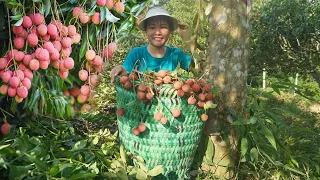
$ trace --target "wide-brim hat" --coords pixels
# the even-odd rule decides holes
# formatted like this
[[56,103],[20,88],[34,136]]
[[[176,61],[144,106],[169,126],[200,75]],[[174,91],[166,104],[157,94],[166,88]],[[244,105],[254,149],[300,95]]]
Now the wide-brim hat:
[[149,9],[144,19],[141,20],[138,26],[139,29],[145,31],[145,24],[147,19],[157,16],[164,16],[170,19],[172,24],[172,31],[176,30],[178,26],[178,20],[170,15],[167,10],[164,9],[160,7],[154,7],[150,9]]

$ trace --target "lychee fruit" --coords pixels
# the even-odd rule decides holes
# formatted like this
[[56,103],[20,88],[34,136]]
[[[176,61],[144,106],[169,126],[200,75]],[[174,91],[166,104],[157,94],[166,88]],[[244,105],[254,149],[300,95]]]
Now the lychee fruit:
[[139,91],[137,94],[138,99],[142,100],[146,98],[146,94],[143,92]]
[[37,26],[37,33],[41,36],[43,36],[47,34],[47,26],[43,24],[39,24],[41,25]]
[[91,61],[95,58],[96,54],[94,50],[88,50],[85,55],[87,61]]
[[73,10],[73,17],[78,17],[82,11],[81,7],[75,7]]
[[145,131],[146,131],[147,128],[145,124],[140,124],[138,127],[139,132],[141,133]]
[[11,87],[9,87],[8,90],[8,96],[10,97],[12,97],[16,96],[16,90],[18,89]]
[[29,78],[25,77],[21,82],[23,86],[24,86],[28,89],[32,88],[31,87],[31,80]]
[[28,45],[30,45],[32,47],[36,46],[38,44],[39,40],[37,35],[33,33],[29,34],[27,37]]
[[138,128],[133,128],[132,131],[133,134],[137,136],[141,133],[140,132]]
[[111,42],[109,43],[107,48],[109,53],[114,54],[116,52],[117,48],[117,44],[115,42]]
[[114,9],[118,14],[119,12],[119,14],[124,12],[124,8],[125,8],[123,3],[119,1],[119,2],[116,3],[113,8],[114,8]]
[[169,76],[165,76],[164,78],[163,76],[163,81],[165,84],[169,84],[171,81],[171,77]]
[[174,84],[174,88],[177,90],[181,89],[183,85],[184,84],[180,81],[176,81]]
[[24,38],[20,37],[16,37],[15,39],[14,37],[14,46],[18,49],[22,49],[24,47],[25,43],[25,42]]
[[81,12],[83,13],[80,13],[79,19],[80,17],[80,22],[83,24],[87,24],[90,20],[90,16],[88,16],[86,12]]
[[130,89],[134,86],[133,85],[130,81],[126,81],[124,85],[124,88],[129,89]]
[[182,90],[186,93],[190,92],[191,88],[189,84],[185,84],[182,86]]
[[26,98],[28,95],[28,91],[27,87],[23,86],[19,86],[17,89],[17,95],[22,98]]
[[114,5],[114,0],[106,0],[106,6],[110,11],[113,7]]
[[6,95],[8,91],[8,85],[4,84],[0,87],[0,93],[4,95]]
[[149,100],[152,100],[154,96],[151,92],[149,92],[146,94],[146,98]]
[[91,18],[92,23],[97,25],[100,24],[100,13],[99,12],[95,12]]
[[1,126],[1,130],[2,134],[6,135],[10,133],[11,127],[11,125],[7,123],[6,123]]
[[70,70],[71,69],[74,67],[74,61],[71,57],[67,57],[69,58],[64,59],[64,67]]
[[14,76],[10,78],[9,83],[10,83],[10,87],[15,88],[17,88],[19,84],[20,81],[19,81],[18,77]]
[[19,26],[13,26],[12,30],[14,34],[18,35],[19,34],[23,32],[23,26],[21,25]]
[[29,66],[30,69],[35,71],[39,69],[40,65],[39,61],[36,59],[32,59],[31,61],[30,59]]
[[166,75],[166,71],[162,70],[158,71],[158,76],[162,78],[164,78]]
[[117,115],[119,116],[123,116],[125,112],[125,109],[123,108],[119,108],[117,111]]
[[181,111],[179,109],[175,108],[174,107],[171,111],[173,117],[179,117],[181,113]]
[[103,63],[103,61],[101,57],[102,56],[96,55],[93,60],[93,65],[97,66],[101,66]]
[[206,114],[202,114],[201,117],[202,122],[203,121],[207,121],[208,119],[208,115]]
[[129,79],[128,76],[121,76],[120,78],[120,82],[119,80],[120,84],[125,84],[128,80]]
[[168,121],[166,117],[161,117],[160,122],[161,120],[161,123],[165,125],[165,123],[166,125]]
[[78,74],[79,75],[79,79],[82,81],[86,81],[88,78],[88,71],[87,71],[83,69],[84,70],[80,70]]
[[44,16],[43,15],[39,13],[35,13],[32,19],[34,25],[41,25],[42,24],[44,20]]
[[61,71],[60,69],[59,73],[59,77],[62,79],[66,79],[68,76],[69,72],[67,71]]
[[161,112],[156,112],[154,115],[154,119],[160,121],[163,116]]
[[49,35],[53,37],[58,35],[58,31],[57,26],[51,23],[47,26],[47,32]]
[[84,95],[89,96],[90,94],[90,87],[87,85],[82,85],[80,89],[80,93]]
[[96,86],[97,85],[99,80],[99,76],[96,74],[91,74],[89,77],[89,84],[93,86]]
[[193,105],[196,103],[196,98],[195,98],[192,96],[191,95],[188,99],[188,104]]
[[30,17],[28,16],[23,16],[23,19],[22,26],[26,28],[30,28],[32,25],[32,21]]
[[196,83],[192,85],[192,90],[195,94],[196,93],[200,92],[201,88],[200,90],[200,85],[199,85]]

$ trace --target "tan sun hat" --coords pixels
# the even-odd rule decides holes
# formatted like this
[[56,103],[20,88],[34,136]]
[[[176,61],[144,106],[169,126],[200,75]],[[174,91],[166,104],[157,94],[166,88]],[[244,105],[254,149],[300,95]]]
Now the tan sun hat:
[[173,29],[172,29],[173,31],[177,29],[178,20],[170,15],[167,10],[164,9],[160,7],[154,7],[149,10],[148,11],[144,19],[141,20],[138,26],[139,29],[145,31],[145,26],[146,20],[152,17],[159,16],[165,16],[169,18],[173,24],[172,25]]

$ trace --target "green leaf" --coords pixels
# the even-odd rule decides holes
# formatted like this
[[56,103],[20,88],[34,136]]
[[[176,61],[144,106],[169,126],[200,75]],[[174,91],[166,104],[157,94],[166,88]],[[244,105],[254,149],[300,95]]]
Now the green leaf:
[[144,163],[140,162],[136,162],[139,164],[140,169],[144,171],[146,174],[148,171],[148,170]]
[[35,164],[38,169],[39,170],[43,172],[45,172],[48,168],[45,162],[44,162],[39,159],[38,159],[35,157],[25,153],[25,154],[30,161],[34,163],[35,163]]
[[31,96],[29,100],[28,107],[31,111],[34,107],[37,101],[39,100],[40,96],[40,89],[36,89],[36,90]]
[[49,169],[51,170],[49,171],[51,176],[54,176],[58,174],[59,172],[59,164],[57,164],[53,166]]
[[250,157],[252,162],[257,163],[258,161],[258,152],[256,148],[252,148],[250,151]]
[[9,17],[13,20],[16,20],[17,21],[22,19],[22,14],[19,13],[19,14],[12,16]]
[[84,171],[81,171],[76,173],[70,177],[66,178],[69,180],[84,179],[88,179],[96,177],[98,175]]
[[257,121],[257,117],[253,116],[251,116],[250,119],[249,119],[251,124],[255,124]]
[[277,149],[275,139],[272,133],[266,126],[262,126],[262,130],[265,136],[270,143],[275,149],[276,151]]
[[137,169],[136,179],[141,180],[146,180],[147,178],[147,173],[141,169]]
[[19,166],[9,165],[10,171],[9,170],[9,175],[8,179],[22,179],[28,175],[28,168],[27,168],[24,166]]
[[242,138],[241,141],[241,154],[243,157],[246,153],[248,149],[248,142],[247,138]]
[[50,12],[51,7],[51,3],[50,0],[44,0],[44,11],[45,13],[44,14],[46,18]]
[[92,23],[90,26],[89,31],[89,36],[90,44],[93,46],[95,46],[96,42],[96,38],[97,40],[96,35],[96,25]]
[[126,163],[127,161],[126,151],[125,150],[123,145],[120,145],[120,156],[123,162]]
[[0,146],[0,150],[10,146],[10,144],[5,144],[7,145],[2,145]]
[[204,104],[204,109],[216,108],[217,106],[217,104],[215,104],[211,101],[209,101]]
[[134,14],[135,13],[140,9],[141,5],[139,4],[134,5],[132,8],[131,7],[130,13]]
[[83,33],[81,41],[81,44],[79,56],[80,56],[79,59],[82,59],[84,56],[87,50],[87,38],[86,33]]
[[108,9],[104,6],[102,7],[100,7],[100,25],[106,18],[106,9]]
[[29,139],[29,140],[32,144],[37,145],[39,145],[41,143],[40,139],[34,136]]
[[118,36],[123,36],[128,35],[132,28],[133,28],[134,22],[134,18],[133,16],[129,16],[124,22],[123,21],[119,29],[118,30]]
[[73,150],[79,150],[84,148],[87,144],[87,140],[81,140],[76,143],[75,144],[73,147]]
[[115,173],[109,172],[105,172],[102,174],[106,177],[111,178],[117,178],[118,177]]
[[93,146],[94,145],[98,144],[99,140],[99,136],[95,136],[93,140],[92,141]]
[[14,25],[15,26],[20,26],[22,24],[23,20],[23,18],[21,18],[21,19],[17,21]]
[[214,151],[214,146],[213,142],[209,139],[207,145],[207,149],[205,153],[205,162],[208,163],[213,163]]
[[158,165],[156,166],[151,170],[148,172],[148,175],[153,177],[158,175],[164,172],[164,170],[162,166],[163,165]]
[[264,109],[264,114],[268,117],[277,122],[281,124],[284,124],[284,121],[278,116],[269,111],[265,111]]
[[106,12],[105,18],[110,22],[114,23],[118,21],[119,20],[121,20],[119,18],[114,16],[108,9],[107,7],[104,7]]

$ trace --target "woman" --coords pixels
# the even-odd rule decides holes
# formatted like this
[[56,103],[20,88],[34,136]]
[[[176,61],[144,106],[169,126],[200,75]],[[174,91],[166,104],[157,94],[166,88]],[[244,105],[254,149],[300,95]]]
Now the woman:
[[139,29],[145,31],[146,36],[150,44],[144,46],[133,48],[129,53],[126,59],[122,65],[117,66],[111,70],[111,82],[114,82],[114,78],[119,75],[124,75],[131,72],[133,69],[137,69],[139,71],[147,71],[145,70],[159,71],[160,69],[174,71],[178,65],[183,69],[187,70],[191,62],[191,57],[180,49],[173,47],[169,47],[165,45],[168,40],[170,35],[174,30],[178,29],[178,32],[184,41],[190,40],[190,31],[187,25],[180,23],[168,13],[165,9],[158,7],[154,7],[148,11],[145,18],[141,20],[138,26]]

